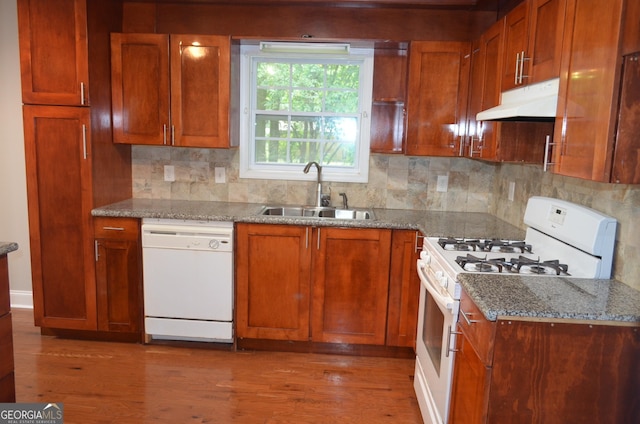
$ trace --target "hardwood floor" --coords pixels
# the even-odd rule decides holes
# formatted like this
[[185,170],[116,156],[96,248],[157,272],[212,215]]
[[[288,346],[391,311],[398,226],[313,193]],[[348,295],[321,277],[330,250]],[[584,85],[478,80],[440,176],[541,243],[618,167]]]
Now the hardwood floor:
[[39,329],[33,326],[32,312],[28,310],[13,310],[16,392],[17,402],[56,402],[64,404],[65,424],[118,423],[255,423],[422,423],[413,388],[414,360],[297,353],[265,352],[235,352],[166,346],[69,340],[40,335]]

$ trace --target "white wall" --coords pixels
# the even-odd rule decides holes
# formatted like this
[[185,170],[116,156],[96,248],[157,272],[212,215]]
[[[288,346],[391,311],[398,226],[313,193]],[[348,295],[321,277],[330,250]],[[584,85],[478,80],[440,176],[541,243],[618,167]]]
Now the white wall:
[[28,219],[26,191],[26,176],[24,158],[24,141],[23,136],[17,22],[17,8],[15,0],[0,0],[0,7],[0,207],[0,241],[18,242],[19,250],[8,254],[12,306],[23,306],[31,301],[31,270],[30,265]]

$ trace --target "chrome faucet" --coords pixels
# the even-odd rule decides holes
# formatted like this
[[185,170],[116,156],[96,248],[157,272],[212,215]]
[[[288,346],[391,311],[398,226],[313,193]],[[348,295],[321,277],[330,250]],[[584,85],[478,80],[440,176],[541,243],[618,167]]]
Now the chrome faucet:
[[308,173],[312,165],[315,165],[317,169],[317,183],[316,204],[317,207],[322,207],[323,205],[322,193],[321,174],[322,167],[315,161],[310,161],[312,162],[307,163],[303,171],[306,175]]

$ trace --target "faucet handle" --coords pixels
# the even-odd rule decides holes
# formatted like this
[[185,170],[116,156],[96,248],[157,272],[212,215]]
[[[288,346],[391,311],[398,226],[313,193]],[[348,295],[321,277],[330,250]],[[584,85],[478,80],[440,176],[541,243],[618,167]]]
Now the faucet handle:
[[343,209],[348,209],[348,199],[346,193],[339,193],[339,194],[343,199]]

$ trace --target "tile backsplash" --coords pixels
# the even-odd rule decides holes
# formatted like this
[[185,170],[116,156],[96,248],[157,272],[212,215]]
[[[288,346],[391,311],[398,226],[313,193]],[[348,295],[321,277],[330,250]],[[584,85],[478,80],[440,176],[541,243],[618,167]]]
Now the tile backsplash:
[[[495,173],[495,165],[458,158],[416,157],[397,155],[372,154],[370,160],[369,180],[368,184],[324,182],[323,187],[325,193],[330,190],[333,205],[340,205],[341,199],[338,193],[346,192],[351,207],[371,207],[376,208],[450,210],[455,211],[486,212],[492,202]],[[133,146],[133,196],[140,198],[152,198],[286,204],[314,204],[315,183],[306,181],[239,179],[239,156],[237,150],[177,148]],[[164,165],[173,165],[175,169],[175,182],[164,182]],[[216,183],[214,177],[215,167],[225,167],[226,183]],[[448,176],[447,192],[436,191],[437,176]]]
[[[640,291],[640,217],[640,185],[629,185],[600,183],[543,172],[541,166],[512,164],[503,164],[496,168],[494,199],[488,211],[511,224],[524,228],[522,221],[528,197],[538,195],[562,199],[589,207],[618,219],[618,226],[616,238],[616,250],[614,260],[614,277]],[[509,182],[515,183],[514,200],[508,201]]]
[[[619,223],[613,276],[640,291],[640,213],[640,186],[597,183],[543,172],[539,165],[497,164],[460,158],[420,157],[371,154],[369,184],[324,182],[324,192],[331,191],[333,206],[341,203],[340,192],[347,193],[350,207],[360,207],[477,212],[489,212],[516,226],[524,228],[522,221],[527,199],[535,195],[554,197],[588,206],[617,218]],[[314,182],[239,179],[239,158],[237,149],[204,149],[133,146],[133,196],[139,198],[198,200],[284,204],[314,204]],[[164,165],[172,165],[175,169],[175,182],[164,182]],[[226,176],[225,183],[216,183],[214,177],[215,167],[224,167]],[[437,191],[438,176],[448,176],[447,192]],[[515,184],[513,200],[509,200],[509,183]]]

